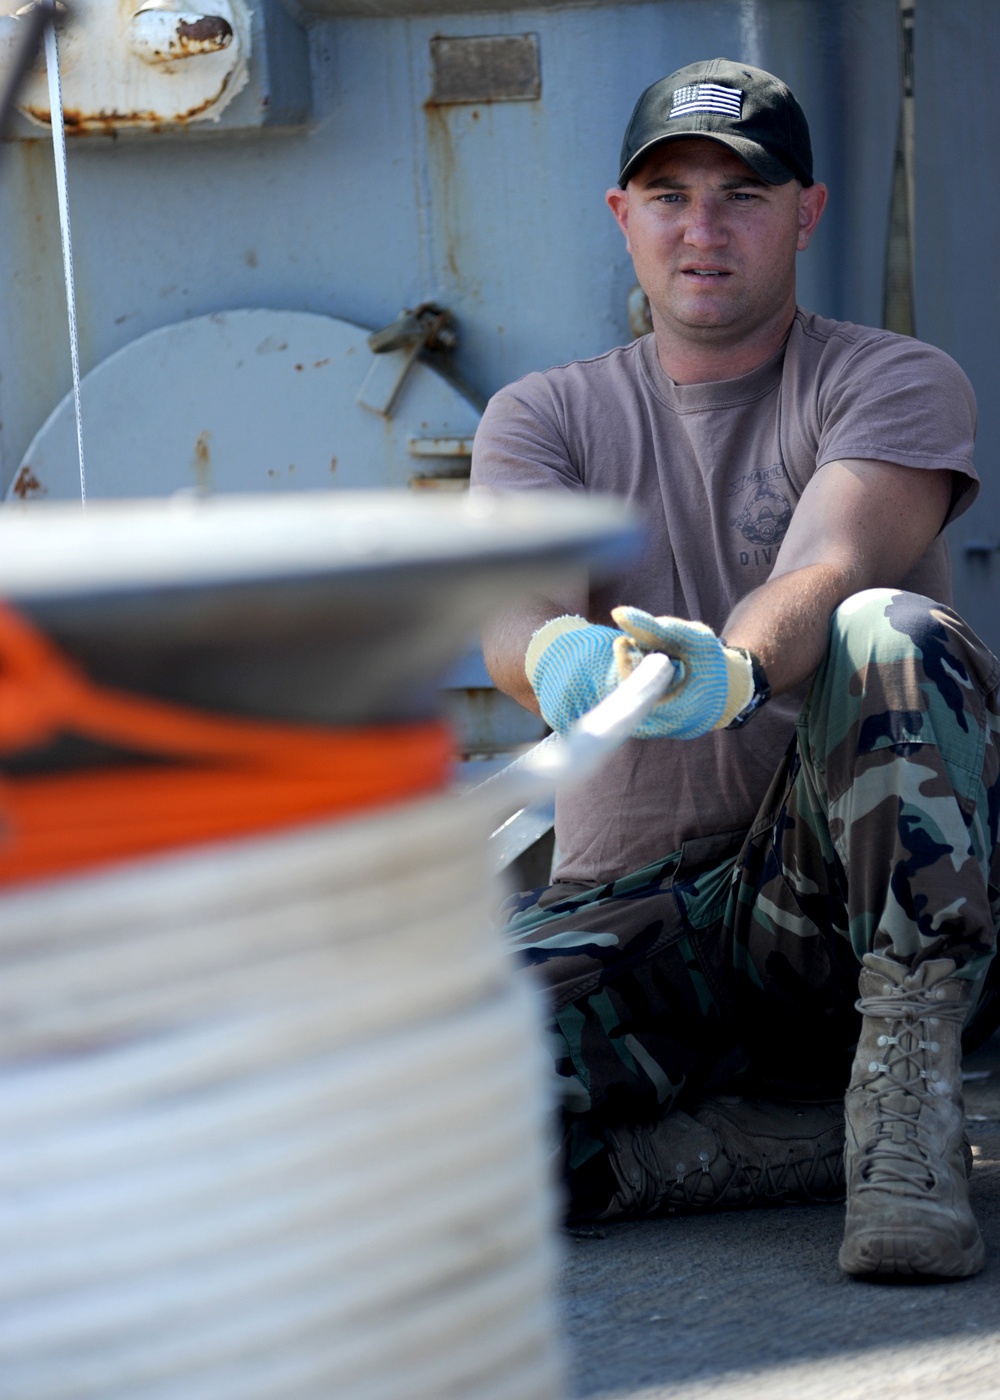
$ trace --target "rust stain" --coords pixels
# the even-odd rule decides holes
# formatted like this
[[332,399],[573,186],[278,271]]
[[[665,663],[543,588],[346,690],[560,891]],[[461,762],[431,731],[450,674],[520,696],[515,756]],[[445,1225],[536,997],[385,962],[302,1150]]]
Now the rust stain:
[[[67,135],[77,135],[94,132],[102,132],[113,136],[118,126],[150,126],[155,129],[187,124],[207,112],[219,102],[227,90],[230,78],[228,73],[218,91],[201,103],[182,113],[165,114],[146,109],[127,112],[103,109],[95,113],[86,113],[76,109],[64,108],[64,123]],[[51,126],[51,112],[47,106],[24,104],[23,111],[44,125]]]
[[436,212],[443,243],[448,270],[457,283],[463,280],[456,256],[459,216],[456,206],[457,163],[453,136],[449,122],[449,109],[428,101],[424,105],[427,126],[428,150],[431,157],[431,168],[435,175],[435,202],[438,207]]
[[329,469],[331,474],[335,473],[338,465],[338,459],[336,456],[332,456],[330,462],[330,467]]
[[248,249],[244,255],[244,260],[249,268],[256,268],[258,265],[258,256],[256,250],[252,249]]
[[12,485],[13,492],[20,500],[26,500],[31,496],[46,495],[47,491],[42,486],[29,464],[25,463],[20,469]]
[[183,53],[191,54],[217,50],[226,47],[232,41],[233,33],[231,25],[221,16],[203,15],[193,22],[179,21],[176,32]]
[[211,465],[209,443],[211,435],[210,430],[206,429],[199,434],[195,444],[192,464],[199,490],[207,493],[211,486]]
[[304,369],[304,365],[301,363],[296,363],[293,368],[298,372],[302,372]]
[[330,357],[326,357],[319,360],[315,361],[313,367],[318,369],[330,363]]

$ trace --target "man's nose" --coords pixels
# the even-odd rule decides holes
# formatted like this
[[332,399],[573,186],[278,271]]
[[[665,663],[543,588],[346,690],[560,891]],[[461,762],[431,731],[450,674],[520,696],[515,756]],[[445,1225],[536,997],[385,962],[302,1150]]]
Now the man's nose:
[[724,245],[728,237],[721,211],[714,204],[707,201],[698,201],[690,206],[688,220],[685,228],[684,241],[690,246],[700,248],[716,248]]

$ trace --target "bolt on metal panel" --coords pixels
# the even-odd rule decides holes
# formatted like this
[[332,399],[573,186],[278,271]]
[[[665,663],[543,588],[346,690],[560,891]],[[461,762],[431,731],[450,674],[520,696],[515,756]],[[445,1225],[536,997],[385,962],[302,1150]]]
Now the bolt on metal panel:
[[[60,41],[64,115],[68,132],[103,131],[187,123],[199,119],[216,119],[247,82],[251,43],[251,14],[244,0],[202,0],[208,9],[169,10],[162,0],[148,0],[144,6],[109,5],[103,0],[74,0],[73,10]],[[22,112],[34,123],[50,125],[51,117],[45,75],[37,70],[30,75],[19,103]],[[7,0],[0,4],[0,54],[15,44],[23,19]]]
[[[301,128],[310,119],[312,102],[308,36],[289,16],[279,0],[117,0],[73,0],[71,15],[61,30],[59,43],[66,131],[70,137],[106,136],[252,130],[260,128]],[[44,64],[35,63],[10,122],[9,136],[23,140],[35,139],[51,120]],[[22,0],[0,0],[0,72],[12,66],[28,20]]]

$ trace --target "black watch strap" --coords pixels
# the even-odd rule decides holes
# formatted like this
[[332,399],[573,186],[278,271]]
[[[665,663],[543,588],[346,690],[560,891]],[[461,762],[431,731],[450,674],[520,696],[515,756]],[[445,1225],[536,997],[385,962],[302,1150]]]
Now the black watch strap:
[[771,689],[762,665],[758,658],[745,647],[731,647],[728,649],[738,652],[747,658],[751,666],[753,686],[753,693],[748,703],[730,722],[725,728],[730,729],[741,729],[767,701],[771,695]]

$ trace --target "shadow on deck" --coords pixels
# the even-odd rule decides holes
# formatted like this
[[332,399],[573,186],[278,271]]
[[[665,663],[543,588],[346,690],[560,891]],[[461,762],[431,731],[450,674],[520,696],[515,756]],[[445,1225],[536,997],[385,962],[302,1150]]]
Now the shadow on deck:
[[942,1284],[869,1283],[845,1278],[836,1264],[844,1214],[841,1206],[798,1207],[619,1224],[566,1237],[563,1300],[573,1400],[779,1400],[854,1400],[950,1400],[997,1395],[1000,1381],[1000,1036],[966,1061],[966,1105],[975,1157],[971,1194],[989,1254],[985,1271],[974,1279]]

